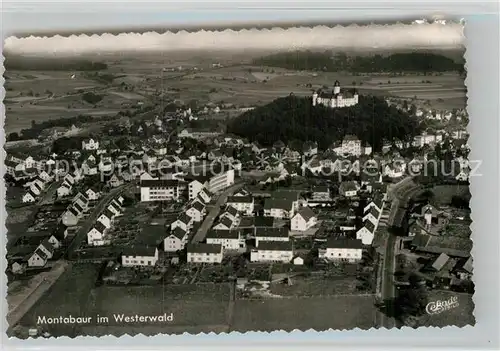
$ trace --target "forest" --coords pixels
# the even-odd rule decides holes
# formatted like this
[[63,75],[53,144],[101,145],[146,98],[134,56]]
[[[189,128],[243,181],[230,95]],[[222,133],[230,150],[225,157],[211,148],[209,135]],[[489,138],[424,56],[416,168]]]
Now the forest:
[[265,146],[270,146],[278,140],[287,143],[292,140],[307,141],[316,141],[321,149],[326,149],[333,143],[341,141],[346,134],[354,134],[363,142],[371,145],[374,151],[380,151],[385,142],[411,141],[415,135],[421,134],[417,119],[405,112],[387,104],[384,99],[372,96],[360,96],[358,105],[350,107],[332,109],[322,106],[312,106],[311,98],[291,96],[276,99],[268,104],[246,112],[230,121],[227,127],[229,133],[233,133],[258,142]]
[[307,70],[333,72],[346,71],[357,73],[391,73],[414,72],[426,73],[437,72],[457,71],[463,73],[465,64],[457,62],[443,55],[424,52],[398,53],[385,56],[379,54],[368,56],[351,56],[344,53],[333,54],[329,51],[320,52],[304,51],[297,51],[295,52],[284,52],[261,57],[254,60],[254,65],[259,65],[297,70]]

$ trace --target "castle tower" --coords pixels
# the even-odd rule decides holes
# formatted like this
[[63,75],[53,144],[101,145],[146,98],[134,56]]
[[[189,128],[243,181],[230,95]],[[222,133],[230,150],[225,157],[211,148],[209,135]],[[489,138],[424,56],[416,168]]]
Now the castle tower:
[[334,86],[333,93],[335,94],[339,94],[340,92],[340,84],[338,80],[336,80],[334,84]]

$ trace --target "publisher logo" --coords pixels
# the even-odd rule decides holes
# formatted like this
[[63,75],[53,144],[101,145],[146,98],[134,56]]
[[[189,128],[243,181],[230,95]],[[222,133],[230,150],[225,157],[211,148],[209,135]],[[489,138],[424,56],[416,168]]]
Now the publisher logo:
[[447,300],[440,300],[428,303],[426,307],[426,312],[431,315],[435,314],[439,314],[446,311],[459,306],[458,299],[458,297],[454,296],[452,297],[451,297]]

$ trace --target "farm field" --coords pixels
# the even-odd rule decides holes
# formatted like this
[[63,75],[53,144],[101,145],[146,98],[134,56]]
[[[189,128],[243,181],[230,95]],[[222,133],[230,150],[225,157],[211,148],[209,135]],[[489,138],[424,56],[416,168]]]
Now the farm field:
[[474,308],[474,303],[471,295],[467,294],[445,291],[432,291],[429,295],[429,301],[447,300],[451,297],[458,297],[458,306],[435,315],[429,315],[425,314],[424,316],[420,317],[418,321],[419,325],[433,327],[444,327],[452,325],[460,328],[461,327],[475,324],[475,319],[473,314]]
[[291,279],[293,283],[289,287],[287,284],[279,283],[273,283],[270,287],[270,291],[273,295],[303,297],[326,296],[352,294],[356,294],[356,286],[357,282],[355,277],[337,276],[339,277],[325,278],[310,278],[292,277]]
[[[19,324],[23,327],[30,328],[35,327],[39,316],[51,317],[66,316],[89,316],[89,309],[90,293],[94,286],[98,272],[98,266],[94,265],[72,265],[32,308],[24,315]],[[46,330],[54,335],[72,335],[74,331],[73,325],[56,324],[46,326]]]
[[[7,134],[30,126],[32,120],[39,121],[64,117],[72,117],[82,114],[101,116],[112,115],[140,101],[151,99],[153,92],[163,92],[162,101],[176,99],[186,102],[197,99],[201,105],[211,102],[216,104],[229,103],[239,106],[252,106],[264,104],[292,93],[303,96],[311,94],[312,89],[318,89],[324,86],[332,86],[335,80],[339,80],[343,88],[358,88],[361,94],[385,95],[429,100],[433,108],[465,108],[466,91],[463,78],[451,73],[438,76],[408,75],[404,76],[376,75],[354,75],[344,72],[308,72],[247,65],[226,54],[218,59],[229,61],[222,67],[211,67],[218,57],[198,57],[192,53],[172,53],[167,57],[155,54],[132,57],[103,57],[98,59],[107,63],[108,68],[99,72],[105,79],[96,78],[92,72],[52,71],[7,71],[6,90],[7,111],[6,128]],[[94,106],[83,101],[82,96],[87,90],[103,95],[103,100]],[[121,89],[123,84],[133,87],[133,91]]]
[[366,329],[374,327],[375,316],[377,312],[373,296],[338,296],[327,298],[303,298],[237,300],[235,304],[233,320],[230,331],[266,331],[281,330],[290,331],[295,329],[304,330],[314,329],[318,331],[323,331],[331,328],[337,330],[357,328]]

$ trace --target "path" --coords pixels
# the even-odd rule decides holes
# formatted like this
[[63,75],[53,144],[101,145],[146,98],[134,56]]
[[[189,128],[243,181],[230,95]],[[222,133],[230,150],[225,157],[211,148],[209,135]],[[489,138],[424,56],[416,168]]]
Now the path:
[[194,236],[192,237],[191,242],[195,243],[199,243],[203,241],[208,231],[212,226],[215,219],[219,214],[222,205],[226,203],[228,197],[236,191],[243,187],[245,183],[241,182],[242,183],[237,183],[228,188],[220,195],[215,204],[208,214],[205,218],[203,222]]
[[62,184],[62,180],[58,181],[56,181],[52,182],[39,199],[38,204],[40,206],[53,202],[52,200],[57,191],[58,187]]

